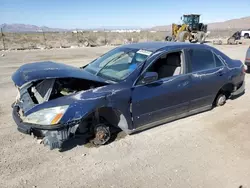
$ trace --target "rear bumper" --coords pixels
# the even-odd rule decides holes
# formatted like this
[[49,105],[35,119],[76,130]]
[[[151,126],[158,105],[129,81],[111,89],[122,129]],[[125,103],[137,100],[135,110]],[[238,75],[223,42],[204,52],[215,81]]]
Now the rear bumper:
[[245,61],[245,65],[248,66],[250,66],[250,59],[249,61]]
[[41,138],[43,139],[43,143],[44,145],[48,145],[51,149],[57,148],[61,148],[64,141],[68,140],[71,132],[75,132],[75,131],[78,126],[77,122],[70,126],[68,125],[56,125],[55,127],[39,125],[35,124],[31,124],[23,122],[18,112],[19,111],[19,107],[14,105],[12,105],[13,110],[12,112],[12,116],[17,126],[17,130],[22,133],[32,135],[32,134],[36,137]]
[[235,90],[235,91],[230,94],[233,96],[237,96],[243,94],[244,94],[245,90],[245,81],[243,81],[243,82],[240,86],[240,87]]

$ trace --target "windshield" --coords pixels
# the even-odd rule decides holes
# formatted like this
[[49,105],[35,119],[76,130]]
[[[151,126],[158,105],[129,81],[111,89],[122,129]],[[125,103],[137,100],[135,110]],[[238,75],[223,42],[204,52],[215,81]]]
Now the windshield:
[[184,16],[183,20],[184,24],[192,25],[194,23],[195,24],[199,23],[199,16]]
[[87,66],[86,66],[84,70],[101,77],[114,81],[119,81],[123,80],[131,74],[134,70],[141,65],[152,52],[144,50],[135,49],[127,48],[117,48],[115,49],[110,51],[97,59],[91,63]]
[[192,24],[192,20],[191,17],[184,16],[186,17],[183,18],[183,22],[186,24]]

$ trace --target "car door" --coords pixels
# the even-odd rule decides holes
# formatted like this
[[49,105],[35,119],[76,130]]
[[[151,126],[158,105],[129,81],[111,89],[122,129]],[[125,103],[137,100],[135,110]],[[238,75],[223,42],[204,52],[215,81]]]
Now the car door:
[[250,70],[250,46],[247,51],[245,60],[245,64],[247,67],[247,71],[250,72],[249,68]]
[[[190,77],[185,74],[185,56],[184,51],[180,51],[182,62],[181,69],[181,73],[178,75],[161,78],[151,83],[147,84],[138,84],[138,82],[134,85],[132,93],[132,115],[135,128],[148,124],[157,124],[165,119],[182,113],[186,113],[188,108],[189,102],[189,96],[188,96],[190,81]],[[158,59],[157,58],[142,72],[141,76],[148,71],[151,72],[150,67],[156,63]],[[163,53],[158,56],[161,56],[165,53]],[[169,53],[164,52],[168,55]]]
[[195,48],[187,50],[187,54],[189,57],[189,66],[188,71],[191,76],[191,86],[192,90],[190,95],[191,99],[189,111],[194,110],[200,108],[211,106],[214,100],[216,95],[220,89],[227,81],[227,71],[225,65],[212,50],[203,48],[203,49],[198,48]]

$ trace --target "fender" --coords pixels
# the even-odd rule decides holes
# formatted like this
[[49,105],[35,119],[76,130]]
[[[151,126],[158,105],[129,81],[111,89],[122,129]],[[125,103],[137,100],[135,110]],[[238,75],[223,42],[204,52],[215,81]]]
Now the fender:
[[[133,129],[133,123],[131,114],[130,109],[131,93],[131,89],[124,88],[117,90],[113,89],[111,90],[100,92],[100,89],[96,90],[89,91],[88,93],[84,92],[81,92],[70,97],[75,99],[71,103],[65,115],[62,119],[62,123],[67,123],[71,121],[79,120],[83,120],[90,115],[98,111],[102,110],[101,113],[103,113],[103,109],[111,109],[117,116],[118,121],[115,126],[117,126],[125,132],[128,133]],[[107,117],[111,115],[106,113]]]

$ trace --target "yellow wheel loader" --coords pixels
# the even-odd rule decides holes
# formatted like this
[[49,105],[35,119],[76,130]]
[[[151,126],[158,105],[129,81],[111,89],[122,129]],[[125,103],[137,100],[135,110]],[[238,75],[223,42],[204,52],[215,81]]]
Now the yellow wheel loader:
[[171,41],[184,42],[187,40],[192,43],[198,43],[196,42],[203,43],[204,43],[207,35],[207,25],[200,23],[200,15],[198,14],[186,14],[180,19],[184,22],[180,25],[173,23],[172,26],[172,36],[166,36],[165,40],[167,41]]

